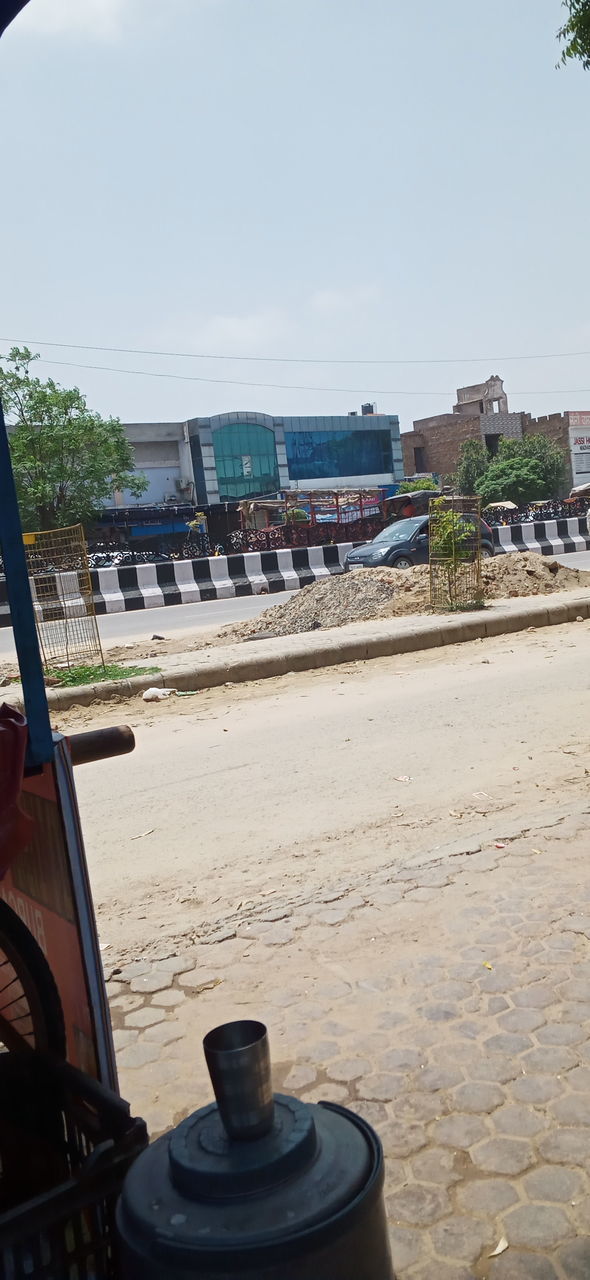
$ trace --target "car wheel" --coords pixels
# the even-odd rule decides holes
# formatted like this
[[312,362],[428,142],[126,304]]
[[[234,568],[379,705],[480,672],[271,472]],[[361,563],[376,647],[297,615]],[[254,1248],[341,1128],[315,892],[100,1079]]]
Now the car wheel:
[[400,569],[406,569],[413,566],[413,561],[408,557],[404,556],[400,556],[393,562],[391,567],[394,567]]
[[494,553],[489,547],[483,546],[481,550],[481,555],[482,559],[492,558]]

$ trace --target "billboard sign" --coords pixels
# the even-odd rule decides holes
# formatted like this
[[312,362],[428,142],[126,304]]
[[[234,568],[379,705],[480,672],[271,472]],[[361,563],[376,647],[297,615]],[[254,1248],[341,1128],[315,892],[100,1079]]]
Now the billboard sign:
[[585,483],[590,482],[590,412],[569,412],[569,438],[573,480],[574,486]]

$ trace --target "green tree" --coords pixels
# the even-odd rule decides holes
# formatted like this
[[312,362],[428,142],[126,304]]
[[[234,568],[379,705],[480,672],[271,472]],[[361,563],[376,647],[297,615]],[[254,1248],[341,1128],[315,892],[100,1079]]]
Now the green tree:
[[477,484],[486,471],[490,461],[487,451],[482,441],[478,439],[468,439],[461,445],[457,470],[454,479],[454,487],[461,495],[470,496],[477,492]]
[[540,498],[546,496],[543,473],[540,464],[533,457],[514,456],[499,458],[491,463],[477,485],[477,492],[481,497],[484,506],[491,502],[512,501],[519,507]]
[[568,15],[566,20],[558,32],[558,37],[564,44],[561,55],[561,63],[565,65],[568,61],[576,59],[580,61],[585,70],[590,70],[590,0],[563,0],[563,6],[566,10]]
[[548,438],[540,434],[525,435],[521,440],[503,439],[500,444],[498,457],[502,460],[518,458],[535,462],[540,468],[543,479],[543,492],[538,496],[548,498],[558,497],[562,489],[565,473],[565,455],[562,449]]
[[133,452],[118,418],[103,419],[87,407],[86,400],[78,388],[66,389],[49,379],[45,382],[32,376],[30,366],[38,358],[29,349],[13,347],[7,356],[0,357],[0,396],[9,426],[9,440],[23,527],[27,530],[42,530],[89,522],[117,489],[127,489],[137,498],[148,488],[145,477],[134,472]]
[[422,477],[412,481],[404,481],[399,484],[397,492],[402,494],[419,491],[438,491],[438,485],[431,477]]

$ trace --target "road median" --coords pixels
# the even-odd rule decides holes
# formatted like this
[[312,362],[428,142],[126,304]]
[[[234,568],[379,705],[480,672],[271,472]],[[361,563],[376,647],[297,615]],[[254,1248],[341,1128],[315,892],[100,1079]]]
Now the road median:
[[[346,625],[339,627],[216,647],[191,654],[162,657],[160,673],[143,673],[139,666],[137,675],[128,679],[47,691],[50,709],[64,710],[72,706],[140,696],[148,687],[174,688],[182,691],[199,690],[228,684],[262,680],[297,672],[429,649],[513,633],[529,628],[563,624],[590,617],[590,595],[579,591],[493,602],[480,611],[457,615],[415,615]],[[22,695],[19,686],[4,692],[7,701],[21,706]]]

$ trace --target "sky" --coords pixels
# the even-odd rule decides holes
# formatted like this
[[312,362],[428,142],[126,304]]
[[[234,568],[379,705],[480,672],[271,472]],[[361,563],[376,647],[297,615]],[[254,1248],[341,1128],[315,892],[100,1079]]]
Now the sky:
[[[409,428],[413,419],[451,410],[457,386],[503,375],[511,409],[539,413],[590,409],[589,76],[576,64],[557,71],[559,0],[283,0],[31,0],[0,41],[3,200],[0,287],[0,353],[19,341],[42,353],[38,375],[82,388],[92,408],[125,421],[172,421],[240,409],[282,415],[347,413],[369,399]],[[75,348],[128,348],[126,353]]]

